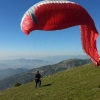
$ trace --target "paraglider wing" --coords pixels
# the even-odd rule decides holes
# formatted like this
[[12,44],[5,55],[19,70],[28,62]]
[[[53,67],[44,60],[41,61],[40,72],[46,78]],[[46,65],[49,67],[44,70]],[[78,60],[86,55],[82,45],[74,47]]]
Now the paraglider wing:
[[60,1],[52,0],[44,0],[46,1],[42,1],[34,5],[30,8],[27,10],[22,19],[21,24],[21,29],[27,36],[31,31],[36,30],[43,30],[50,31],[63,29],[71,27],[76,25],[80,25],[80,29],[81,35],[82,45],[83,49],[88,56],[90,57],[94,64],[98,66],[100,65],[99,61],[99,57],[98,52],[96,46],[96,40],[98,36],[98,33],[95,26],[94,22],[91,17],[85,9],[79,5],[73,2],[67,1],[62,1],[58,0]]

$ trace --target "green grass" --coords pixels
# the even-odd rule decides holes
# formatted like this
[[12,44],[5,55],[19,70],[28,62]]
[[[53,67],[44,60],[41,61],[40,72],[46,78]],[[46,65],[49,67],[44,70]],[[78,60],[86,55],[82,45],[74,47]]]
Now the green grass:
[[31,82],[27,84],[19,86],[20,87],[14,87],[6,90],[2,92],[0,92],[0,100],[100,100],[100,69],[98,68],[96,68],[92,65],[85,65],[80,67],[74,68],[57,73],[52,75],[48,77],[43,78],[42,81],[42,85],[43,87],[35,89],[34,86],[34,82]]

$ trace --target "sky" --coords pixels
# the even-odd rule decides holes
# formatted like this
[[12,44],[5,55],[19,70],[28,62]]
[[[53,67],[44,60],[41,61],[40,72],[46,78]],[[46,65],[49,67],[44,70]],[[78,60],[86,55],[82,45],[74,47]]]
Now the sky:
[[[76,26],[61,30],[53,31],[33,31],[27,36],[21,31],[20,26],[21,20],[25,12],[33,5],[41,1],[42,0],[0,0],[0,60],[9,59],[28,58],[34,58],[32,59],[40,58],[46,56],[66,55],[86,55],[82,49],[81,43],[79,26]],[[100,6],[100,0],[68,0],[74,2],[81,5],[81,6],[85,8],[93,19],[95,23],[95,25],[98,31],[99,34],[100,32],[100,10],[99,12]],[[99,46],[100,40],[100,34],[97,40],[97,48],[100,55],[100,44]]]

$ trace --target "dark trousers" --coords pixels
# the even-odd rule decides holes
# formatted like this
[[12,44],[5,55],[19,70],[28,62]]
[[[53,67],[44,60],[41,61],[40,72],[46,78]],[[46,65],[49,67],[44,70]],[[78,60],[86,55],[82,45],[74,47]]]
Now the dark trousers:
[[41,86],[41,80],[35,80],[35,87],[36,89],[38,84],[40,88]]

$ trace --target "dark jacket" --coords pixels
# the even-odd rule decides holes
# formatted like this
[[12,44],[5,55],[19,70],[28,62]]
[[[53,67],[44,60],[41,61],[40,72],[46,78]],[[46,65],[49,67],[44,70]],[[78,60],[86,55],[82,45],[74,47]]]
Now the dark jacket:
[[41,74],[37,73],[35,76],[35,81],[40,81],[40,78],[42,78]]

